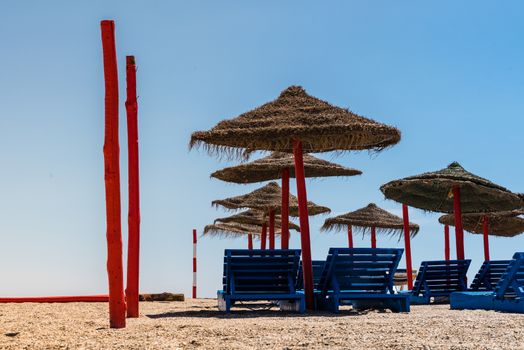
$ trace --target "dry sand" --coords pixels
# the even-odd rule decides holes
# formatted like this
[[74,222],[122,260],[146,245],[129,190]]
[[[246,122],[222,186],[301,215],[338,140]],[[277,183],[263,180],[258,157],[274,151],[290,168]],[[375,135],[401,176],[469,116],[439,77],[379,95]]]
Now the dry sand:
[[[119,330],[108,329],[107,303],[31,304],[0,304],[0,349],[7,349],[248,349],[391,349],[524,349],[524,315],[508,314],[486,311],[451,311],[448,305],[428,306],[413,306],[410,314],[395,314],[388,312],[376,312],[358,313],[345,309],[338,315],[315,313],[304,316],[276,311],[240,311],[227,316],[217,310],[216,300],[191,300],[184,302],[141,302],[141,318],[128,320],[127,328]],[[8,336],[7,332],[18,332],[18,335]]]

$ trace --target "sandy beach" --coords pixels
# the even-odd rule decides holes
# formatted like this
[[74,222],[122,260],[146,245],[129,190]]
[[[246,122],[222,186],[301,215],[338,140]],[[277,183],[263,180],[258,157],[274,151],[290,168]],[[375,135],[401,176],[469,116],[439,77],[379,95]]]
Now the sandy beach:
[[426,306],[413,306],[410,314],[371,311],[366,313],[357,313],[345,308],[339,315],[320,313],[301,315],[288,313],[284,314],[276,310],[262,311],[239,310],[229,316],[217,311],[216,300],[203,299],[181,302],[155,302],[141,303],[141,318],[128,320],[127,329],[108,329],[107,304],[103,303],[35,304],[0,304],[0,349],[240,349],[348,349],[524,349],[524,316],[487,311],[451,311],[448,305]]

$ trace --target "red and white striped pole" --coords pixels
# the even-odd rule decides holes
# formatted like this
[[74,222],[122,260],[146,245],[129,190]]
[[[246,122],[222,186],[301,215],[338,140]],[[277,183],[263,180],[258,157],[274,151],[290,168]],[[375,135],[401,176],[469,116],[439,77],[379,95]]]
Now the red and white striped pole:
[[197,233],[196,229],[193,229],[193,273],[192,294],[192,298],[197,298]]

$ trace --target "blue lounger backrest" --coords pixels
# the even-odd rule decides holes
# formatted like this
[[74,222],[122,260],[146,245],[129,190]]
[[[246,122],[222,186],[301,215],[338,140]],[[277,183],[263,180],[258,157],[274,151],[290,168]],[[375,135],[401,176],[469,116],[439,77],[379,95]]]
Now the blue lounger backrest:
[[373,248],[330,248],[322,274],[319,283],[319,288],[324,295],[330,291],[337,293],[341,292],[346,293],[382,294],[389,293],[393,294],[393,277],[404,249]]
[[464,260],[455,260],[427,261],[423,261],[417,275],[412,292],[413,295],[418,295],[422,294],[431,295],[447,295],[452,292],[457,291],[462,291],[467,290],[466,280],[466,276],[471,260],[468,259]]
[[524,298],[524,252],[519,252],[514,254],[513,258],[507,268],[506,272],[502,276],[494,290],[497,299],[503,299]]
[[476,291],[490,291],[494,290],[496,286],[502,275],[506,272],[507,268],[511,261],[512,260],[489,260],[484,262],[475,277],[470,286],[470,289]]
[[[320,280],[321,275],[324,268],[325,262],[324,260],[313,260],[312,262],[313,278],[313,284],[315,289],[316,289]],[[304,289],[304,287],[302,264],[300,263],[297,281],[297,289]]]
[[295,293],[295,287],[300,257],[300,250],[293,249],[285,250],[251,250],[243,249],[239,250],[225,249],[223,284],[223,292],[230,294],[256,294],[275,293],[291,294]]

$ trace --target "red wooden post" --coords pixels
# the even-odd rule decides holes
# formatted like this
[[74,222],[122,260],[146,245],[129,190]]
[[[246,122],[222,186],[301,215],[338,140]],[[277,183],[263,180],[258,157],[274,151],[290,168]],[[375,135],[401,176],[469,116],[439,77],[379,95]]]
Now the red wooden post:
[[489,247],[489,241],[488,234],[489,234],[488,230],[489,220],[487,216],[484,216],[483,219],[483,232],[484,252],[484,257],[485,261],[489,261],[490,260]]
[[136,69],[134,56],[126,56],[126,65],[127,97],[126,103],[128,143],[128,178],[129,200],[128,223],[128,251],[127,274],[126,303],[127,301],[127,317],[139,318],[139,259],[140,225],[139,190],[139,167],[138,144],[138,134],[136,80]]
[[260,240],[261,238],[261,245],[260,249],[264,250],[266,249],[267,233],[267,225],[264,223],[262,226],[261,235]]
[[447,225],[444,226],[445,240],[445,260],[448,261],[450,260],[450,241],[449,230],[449,226]]
[[104,153],[106,205],[107,231],[106,235],[108,252],[107,265],[109,288],[109,304],[110,328],[124,328],[126,324],[126,307],[124,293],[122,251],[120,187],[118,116],[119,101],[118,96],[118,81],[114,27],[114,21],[104,19],[101,23],[101,32],[103,51],[105,90],[105,128]]
[[404,204],[402,205],[403,213],[403,219],[404,233],[405,247],[406,269],[407,276],[408,290],[413,290],[412,262],[411,257],[410,236],[409,217],[408,210],[408,206]]
[[353,248],[353,243],[352,226],[350,225],[348,225],[348,246],[349,248]]
[[248,249],[251,250],[253,249],[253,239],[252,234],[248,234]]
[[461,210],[460,197],[460,186],[453,186],[454,205],[454,209],[455,227],[456,238],[457,258],[458,260],[462,260],[465,258],[464,249],[464,235],[463,231]]
[[376,230],[375,226],[371,226],[371,246],[372,248],[376,248]]
[[289,169],[282,169],[282,197],[281,220],[281,249],[289,249]]
[[274,209],[270,209],[269,214],[269,249],[274,250],[275,248],[275,213]]
[[193,229],[193,273],[192,294],[192,298],[195,299],[197,298],[197,233],[196,229]]
[[307,202],[307,198],[304,169],[302,145],[300,140],[293,140],[293,148],[295,167],[295,173],[299,206],[299,215],[301,242],[302,262],[305,296],[307,309],[311,310],[314,308],[313,281],[312,264],[309,227],[309,222]]

